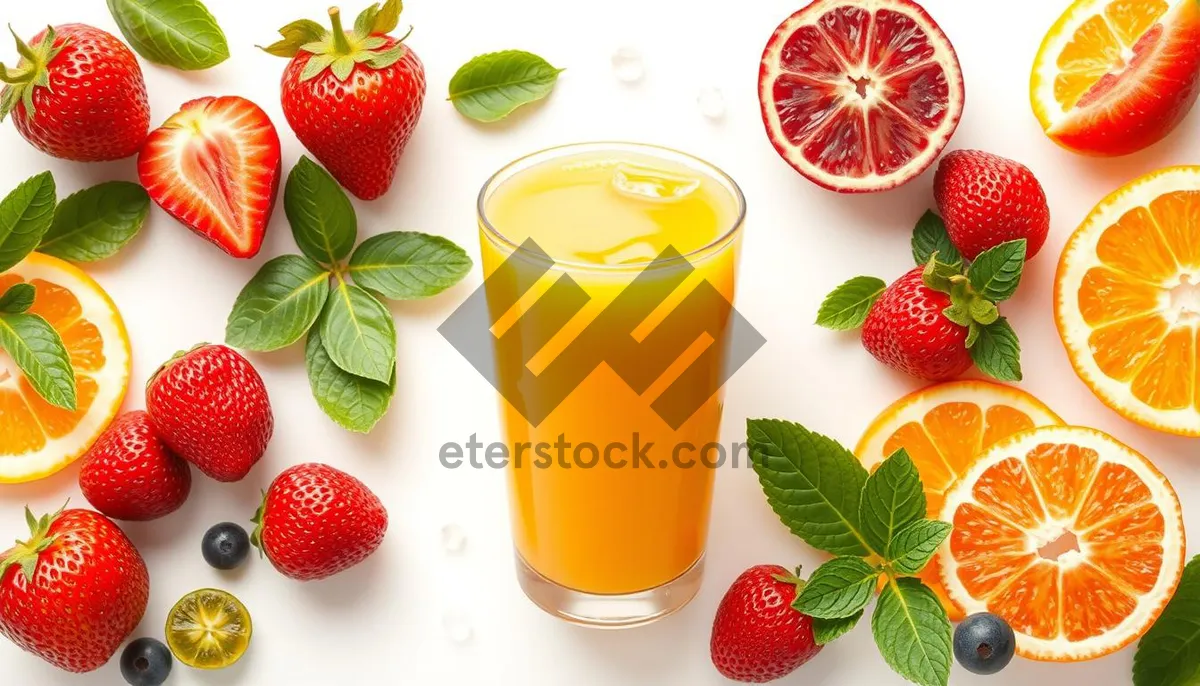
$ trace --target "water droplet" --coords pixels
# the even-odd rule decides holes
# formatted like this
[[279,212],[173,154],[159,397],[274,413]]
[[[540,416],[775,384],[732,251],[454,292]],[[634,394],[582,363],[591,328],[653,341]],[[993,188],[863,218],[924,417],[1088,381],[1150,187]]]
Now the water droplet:
[[460,611],[450,611],[445,613],[442,620],[445,633],[447,638],[453,643],[462,644],[470,641],[473,636],[473,630],[468,616],[464,613]]
[[720,120],[725,116],[726,110],[726,105],[724,96],[720,89],[713,87],[706,87],[701,89],[697,97],[697,105],[702,115],[707,118],[713,120]]
[[626,46],[617,49],[612,55],[611,59],[613,72],[616,78],[623,83],[632,84],[639,82],[644,78],[645,72],[642,56],[639,50]]
[[457,524],[452,523],[442,526],[441,535],[443,550],[448,554],[457,555],[462,553],[465,549],[467,541],[466,535],[461,526]]
[[701,183],[701,179],[644,166],[623,162],[614,169],[612,180],[613,188],[620,194],[642,200],[657,202],[674,202],[682,199],[697,189]]

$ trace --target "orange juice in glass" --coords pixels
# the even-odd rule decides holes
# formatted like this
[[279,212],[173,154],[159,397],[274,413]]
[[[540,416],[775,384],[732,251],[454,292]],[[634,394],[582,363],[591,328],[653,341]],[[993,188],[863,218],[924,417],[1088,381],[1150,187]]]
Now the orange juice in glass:
[[682,608],[698,590],[707,535],[715,468],[724,449],[717,445],[722,406],[720,388],[726,376],[737,260],[746,202],[736,184],[720,170],[694,157],[654,146],[594,142],[546,150],[512,163],[486,183],[479,200],[482,251],[509,461],[511,515],[521,586],[534,602],[552,614],[581,624],[609,627],[636,626]]

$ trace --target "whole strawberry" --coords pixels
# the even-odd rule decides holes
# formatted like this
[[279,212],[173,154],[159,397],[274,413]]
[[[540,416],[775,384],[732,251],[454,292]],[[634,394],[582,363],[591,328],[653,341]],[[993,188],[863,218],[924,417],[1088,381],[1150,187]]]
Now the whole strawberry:
[[712,663],[722,675],[731,680],[750,683],[766,683],[786,676],[816,656],[823,648],[815,642],[812,618],[792,608],[800,580],[783,567],[776,565],[758,565],[743,572],[729,588],[718,607],[714,621],[710,645]]
[[170,449],[212,478],[224,482],[238,481],[245,477],[264,454],[273,432],[273,415],[265,385],[254,367],[241,355],[226,346],[205,344],[176,356],[161,367],[149,381],[146,393],[147,410],[154,429]]
[[36,148],[54,157],[83,162],[121,159],[137,153],[148,133],[150,112],[142,73],[134,55],[120,40],[103,30],[82,24],[69,24],[43,30],[28,44],[16,39],[21,59],[15,69],[6,69],[0,64],[0,80],[7,84],[0,99],[0,122],[10,113],[20,134]]
[[132,521],[148,521],[165,516],[179,509],[187,499],[191,489],[191,470],[187,463],[171,451],[158,436],[145,411],[133,411],[120,416],[106,429],[83,457],[79,477],[81,491],[90,504],[100,512],[111,518]]
[[296,580],[305,581],[324,579],[353,567],[372,555],[382,543],[388,524],[387,512],[379,499],[358,479],[327,465],[310,463],[291,467],[277,476],[268,489],[253,522],[258,525],[251,539],[281,573]]
[[26,509],[26,517],[31,529],[31,538],[0,555],[0,633],[25,650],[62,669],[72,672],[90,672],[106,664],[143,618],[150,593],[148,573],[142,557],[121,529],[103,515],[87,510],[72,509],[37,519]]
[[[959,259],[941,224],[931,212],[919,222],[913,240],[913,256],[926,265],[913,269],[889,285],[877,278],[861,276],[851,279],[826,296],[818,313],[817,324],[836,331],[862,328],[862,344],[877,360],[899,371],[924,380],[939,381],[953,378],[976,366],[982,373],[1002,381],[1020,381],[1020,347],[1015,333],[996,305],[1016,294],[1025,262],[1025,239],[1004,242],[980,254],[968,267]],[[951,264],[940,261],[942,252],[955,258]]]
[[963,257],[973,261],[981,253],[1008,241],[1023,239],[1027,242],[1026,259],[1034,258],[1045,242],[1050,228],[1050,214],[1044,190],[1031,171],[1020,163],[989,153],[973,150],[959,150],[948,154],[941,162],[935,176],[935,199],[951,241]]
[[973,362],[965,344],[969,332],[967,328],[948,319],[943,313],[951,304],[950,295],[930,289],[924,282],[923,268],[917,267],[895,281],[879,296],[870,309],[862,329],[862,345],[878,360],[892,368],[924,380],[936,381],[954,378],[971,368]]
[[300,142],[313,153],[342,186],[361,199],[372,200],[384,194],[391,186],[400,158],[419,120],[426,90],[424,67],[416,54],[399,39],[387,35],[398,26],[401,1],[387,0],[381,8],[377,3],[360,13],[351,32],[344,31],[339,9],[330,8],[331,32],[310,21],[293,22],[279,31],[284,39],[264,49],[271,54],[292,58],[282,78],[282,109]]

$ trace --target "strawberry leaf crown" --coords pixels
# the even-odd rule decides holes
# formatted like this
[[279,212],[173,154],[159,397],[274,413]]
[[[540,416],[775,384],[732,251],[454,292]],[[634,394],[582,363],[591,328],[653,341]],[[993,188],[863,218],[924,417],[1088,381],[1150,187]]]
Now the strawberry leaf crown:
[[339,81],[346,81],[358,64],[374,70],[389,68],[403,57],[407,48],[403,44],[412,29],[389,47],[385,36],[397,28],[402,7],[402,0],[387,0],[382,4],[373,4],[358,15],[351,32],[343,30],[340,11],[337,7],[330,8],[329,15],[332,29],[328,30],[313,20],[300,20],[280,28],[282,40],[261,49],[275,56],[293,58],[302,53],[311,55],[300,76],[301,82],[311,80],[329,69]]
[[8,552],[7,557],[0,559],[0,580],[4,577],[11,567],[17,567],[24,576],[27,583],[32,582],[41,553],[48,549],[55,541],[55,537],[49,535],[51,526],[65,510],[66,504],[53,514],[46,514],[39,518],[34,516],[29,508],[25,508],[25,518],[30,530],[30,537],[26,542],[18,541],[15,547]]
[[0,96],[0,123],[15,108],[18,102],[24,105],[26,116],[32,116],[34,112],[33,94],[38,87],[51,88],[48,65],[62,50],[68,44],[66,39],[56,45],[56,33],[53,27],[48,26],[42,39],[31,46],[22,40],[10,26],[9,30],[16,42],[18,54],[21,58],[16,68],[10,69],[0,63],[0,81],[7,85]]

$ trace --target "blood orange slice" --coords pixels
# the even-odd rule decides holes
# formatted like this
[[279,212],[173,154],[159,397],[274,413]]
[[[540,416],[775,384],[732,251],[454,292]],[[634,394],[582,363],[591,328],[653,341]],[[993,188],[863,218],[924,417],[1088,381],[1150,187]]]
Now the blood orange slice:
[[964,100],[963,82],[956,52],[940,28],[922,8],[910,0],[818,0],[785,20],[775,31],[762,56],[759,84],[763,118],[769,137],[780,155],[803,175],[822,187],[841,192],[855,193],[885,190],[904,184],[928,168],[947,144],[961,118]]
[[1080,427],[1051,426],[1019,433],[992,446],[947,494],[941,519],[953,523],[953,534],[939,552],[945,586],[952,600],[968,614],[987,611],[1006,619],[1017,635],[1016,653],[1031,659],[1068,662],[1091,659],[1112,653],[1133,642],[1150,628],[1173,595],[1181,577],[1186,551],[1180,502],[1169,482],[1147,459],[1104,433]]

